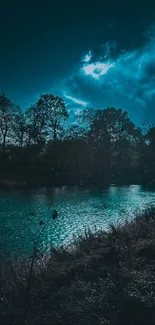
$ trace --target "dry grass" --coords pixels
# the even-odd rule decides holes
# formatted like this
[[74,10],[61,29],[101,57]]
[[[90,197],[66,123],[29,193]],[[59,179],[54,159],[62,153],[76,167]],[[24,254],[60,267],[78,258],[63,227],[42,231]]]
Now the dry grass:
[[102,231],[95,234],[90,232],[83,237],[76,239],[75,247],[73,251],[68,251],[62,248],[58,249],[51,249],[51,256],[47,259],[43,259],[36,255],[31,276],[31,285],[29,295],[29,303],[28,307],[26,306],[31,263],[18,261],[14,262],[8,261],[3,261],[1,269],[0,288],[0,324],[51,324],[60,325],[64,324],[69,325],[103,325],[126,324],[130,325],[141,324],[155,324],[155,209],[150,209],[143,214],[138,216],[132,222],[127,222],[122,226],[115,227],[111,226],[108,233]]

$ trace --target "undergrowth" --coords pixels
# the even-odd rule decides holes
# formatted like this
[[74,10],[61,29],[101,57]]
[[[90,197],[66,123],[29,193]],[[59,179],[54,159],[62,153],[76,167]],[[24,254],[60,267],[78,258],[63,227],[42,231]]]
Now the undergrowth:
[[118,226],[111,225],[108,232],[100,231],[93,234],[89,231],[84,237],[78,237],[75,242],[74,249],[67,250],[62,247],[58,249],[52,248],[49,256],[42,257],[35,246],[30,261],[14,261],[10,259],[1,259],[0,290],[0,324],[30,324],[79,325],[113,325],[117,324],[121,325],[150,324],[155,324],[155,209],[151,208],[141,215],[137,215],[133,221],[126,222],[122,225]]

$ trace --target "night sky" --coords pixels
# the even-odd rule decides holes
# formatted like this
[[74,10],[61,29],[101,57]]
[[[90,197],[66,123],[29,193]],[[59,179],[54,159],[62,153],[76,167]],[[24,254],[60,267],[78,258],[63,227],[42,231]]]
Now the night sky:
[[40,94],[49,92],[62,96],[65,100],[71,116],[75,116],[87,105],[94,108],[105,108],[112,106],[126,110],[134,122],[139,123],[143,120],[155,121],[155,0],[139,0],[129,1],[125,0],[101,1],[80,1],[25,0],[1,0],[0,13],[0,91],[4,93],[24,110],[36,101]]

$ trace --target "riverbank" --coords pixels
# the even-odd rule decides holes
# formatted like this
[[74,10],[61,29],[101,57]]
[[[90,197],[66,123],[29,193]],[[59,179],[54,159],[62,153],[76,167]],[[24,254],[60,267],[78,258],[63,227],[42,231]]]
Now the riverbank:
[[75,186],[79,186],[85,188],[101,188],[106,187],[111,185],[118,186],[129,186],[134,184],[135,185],[140,185],[152,188],[155,188],[155,182],[149,183],[144,183],[144,184],[137,182],[130,183],[128,182],[122,182],[124,183],[119,182],[103,183],[98,184],[97,182],[85,182],[71,183],[71,182],[63,184],[64,183],[56,182],[51,182],[53,181],[45,182],[36,182],[18,181],[14,180],[4,179],[5,180],[0,180],[0,191],[3,190],[10,190],[35,189],[44,188],[42,187],[50,188],[67,186],[68,187]]
[[64,324],[69,325],[84,324],[95,325],[108,324],[112,325],[119,324],[155,324],[155,219],[155,209],[147,210],[143,215],[136,216],[134,220],[117,227],[111,226],[108,233],[102,231],[95,234],[89,233],[84,237],[76,239],[74,248],[66,249],[52,249],[49,258],[40,256],[38,251],[35,249],[30,260],[24,263],[10,261],[3,263],[1,275],[0,310],[0,323],[9,325],[14,324],[50,324],[57,325]]

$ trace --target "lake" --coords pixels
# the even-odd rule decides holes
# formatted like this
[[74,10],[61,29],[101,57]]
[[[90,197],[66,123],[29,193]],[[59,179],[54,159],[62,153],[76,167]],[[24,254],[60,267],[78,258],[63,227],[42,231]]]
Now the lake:
[[[93,232],[96,229],[108,229],[109,223],[115,223],[122,222],[126,219],[130,219],[137,213],[155,204],[155,192],[138,185],[122,186],[116,186],[112,185],[103,189],[84,189],[76,187],[69,188],[65,187],[52,189],[41,189],[33,191],[6,191],[0,192],[0,243],[1,251],[17,255],[27,254],[31,251],[33,244],[33,240],[36,239],[39,233],[43,228],[39,243],[44,250],[48,250],[52,244],[58,246],[62,244],[67,244],[71,242],[73,235],[77,235],[84,232],[87,227],[91,228]],[[58,212],[58,216],[54,221],[52,218],[52,208],[56,208]],[[39,221],[43,221],[43,226],[39,225]]]

